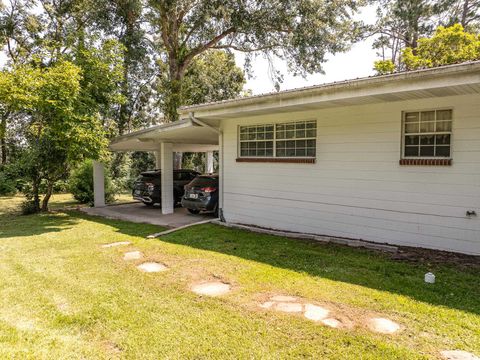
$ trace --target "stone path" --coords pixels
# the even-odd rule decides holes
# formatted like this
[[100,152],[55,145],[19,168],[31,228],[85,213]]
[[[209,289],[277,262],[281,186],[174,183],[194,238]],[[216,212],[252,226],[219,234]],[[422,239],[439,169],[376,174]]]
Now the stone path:
[[[331,315],[331,310],[318,305],[307,302],[294,296],[286,295],[273,295],[267,301],[259,304],[260,308],[273,310],[286,313],[297,314],[302,314],[307,319],[334,328],[351,327],[351,322],[348,318],[340,316],[337,318]],[[231,291],[231,285],[227,283],[219,281],[212,281],[195,284],[190,288],[195,294],[214,297],[224,295]],[[393,334],[397,332],[401,329],[400,325],[386,318],[378,317],[373,317],[368,319],[366,325],[372,331],[383,334]],[[454,350],[456,351],[444,351],[440,354],[447,360],[480,360],[479,358],[472,354],[462,351]],[[163,264],[156,262],[145,262],[136,266],[138,270],[148,273],[165,272],[169,268]],[[139,260],[144,256],[139,250],[126,252],[122,258],[126,261]],[[103,248],[108,248],[125,245],[130,245],[130,242],[126,241],[102,245]]]
[[141,259],[143,255],[142,254],[140,251],[133,251],[125,253],[123,258],[125,261],[136,260]]
[[[322,324],[329,327],[336,328],[349,327],[348,322],[344,323],[338,318],[332,317],[330,310],[321,306],[306,302],[302,299],[293,296],[283,295],[277,295],[269,298],[269,300],[258,305],[262,308],[288,313],[302,313],[305,318]],[[369,319],[367,326],[372,331],[384,334],[392,334],[400,330],[400,325],[388,319],[379,317]]]
[[168,270],[168,268],[164,265],[160,263],[154,262],[146,262],[137,266],[138,269],[144,272],[150,273],[161,272]]
[[465,351],[459,350],[449,350],[445,351],[441,352],[442,357],[446,360],[480,360],[480,358],[473,354]]
[[388,319],[384,318],[373,318],[369,320],[368,325],[371,330],[379,333],[386,334],[392,334],[396,332],[400,329],[400,326],[396,323]]
[[212,297],[224,295],[230,291],[231,287],[230,285],[219,281],[213,282],[207,282],[199,284],[193,285],[191,288],[192,291],[197,294],[200,295],[212,296]]

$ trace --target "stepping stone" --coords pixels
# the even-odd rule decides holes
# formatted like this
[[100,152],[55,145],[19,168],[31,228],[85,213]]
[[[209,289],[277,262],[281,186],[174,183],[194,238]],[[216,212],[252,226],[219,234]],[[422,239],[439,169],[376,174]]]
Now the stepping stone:
[[123,258],[125,261],[136,260],[140,259],[142,257],[142,253],[139,251],[131,251],[133,252],[129,252],[125,253]]
[[270,309],[274,304],[275,306],[275,302],[269,301],[264,303],[263,303],[259,305],[260,307],[266,309]]
[[340,321],[336,319],[332,318],[329,318],[321,320],[322,324],[326,325],[326,326],[334,328],[338,328],[342,325]]
[[199,295],[214,296],[218,296],[223,295],[229,292],[230,290],[230,285],[222,282],[209,282],[195,285],[190,289],[194,292]]
[[480,358],[473,354],[465,351],[459,350],[450,350],[446,351],[442,351],[441,354],[444,359],[449,360],[480,360]]
[[305,307],[305,311],[304,316],[308,319],[315,321],[319,321],[323,319],[327,318],[330,312],[329,310],[319,306],[311,304],[306,304]]
[[286,302],[280,302],[275,305],[275,310],[288,313],[298,313],[303,311],[303,307],[302,304],[298,303]]
[[400,326],[396,323],[388,319],[384,318],[373,318],[369,320],[368,325],[370,329],[376,332],[384,334],[392,334],[396,332],[400,329]]
[[122,241],[124,242],[116,242],[108,244],[106,244],[102,245],[102,248],[108,248],[120,246],[126,245],[130,245],[131,243],[127,241]]
[[278,295],[270,298],[271,301],[280,302],[293,302],[297,301],[297,298],[292,296]]
[[159,272],[166,271],[168,268],[164,265],[159,263],[153,262],[145,262],[147,263],[143,263],[137,266],[138,269],[144,272],[149,273]]

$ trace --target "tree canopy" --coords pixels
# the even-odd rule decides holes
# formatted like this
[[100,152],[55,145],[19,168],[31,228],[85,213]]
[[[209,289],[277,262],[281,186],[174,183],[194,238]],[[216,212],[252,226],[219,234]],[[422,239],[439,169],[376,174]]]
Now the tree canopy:
[[162,49],[161,61],[165,63],[167,71],[164,75],[164,92],[163,111],[168,120],[173,121],[178,118],[177,108],[184,103],[182,88],[185,75],[195,58],[210,49],[233,50],[247,53],[247,68],[253,54],[262,54],[268,57],[277,57],[285,60],[290,70],[296,74],[307,74],[321,71],[327,53],[335,53],[347,49],[349,44],[356,39],[359,33],[359,24],[352,20],[352,15],[363,2],[347,0],[328,1],[322,0],[276,0],[254,1],[224,0],[201,1],[181,0],[149,0],[151,8],[149,19]]
[[[401,69],[412,70],[422,68],[427,68],[456,63],[476,60],[480,60],[480,34],[466,32],[462,25],[456,24],[450,27],[445,27],[441,26],[437,28],[433,36],[429,38],[420,38],[416,48],[408,47],[403,50],[400,59],[402,65]],[[375,62],[375,69],[380,74],[385,74],[393,72],[398,69],[394,63],[390,60]]]

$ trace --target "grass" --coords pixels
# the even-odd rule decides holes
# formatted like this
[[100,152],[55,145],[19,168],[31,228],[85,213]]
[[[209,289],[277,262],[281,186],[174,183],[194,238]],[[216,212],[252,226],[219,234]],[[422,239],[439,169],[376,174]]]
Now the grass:
[[[37,359],[252,359],[309,358],[326,359],[436,359],[442,349],[460,349],[480,354],[480,272],[443,265],[412,264],[392,261],[385,255],[364,250],[303,242],[209,225],[186,229],[155,240],[145,240],[146,235],[160,230],[157,226],[94,218],[75,212],[22,216],[12,213],[12,199],[0,197],[0,313],[0,358]],[[257,304],[273,293],[300,296],[338,311],[354,320],[357,325],[352,329],[330,329],[295,315],[283,314],[260,309]],[[231,294],[218,298],[199,297],[188,290],[191,284],[208,279],[221,279],[234,285]],[[362,325],[366,318],[379,315],[401,323],[402,331],[394,335],[375,334]],[[146,260],[161,261],[170,267],[166,273],[146,274],[138,271],[134,265]],[[124,251],[138,249],[145,254],[144,260],[126,263],[122,258]],[[130,240],[131,246],[103,249],[100,244]],[[423,273],[433,271],[437,277],[437,283],[429,286],[423,282]],[[57,207],[70,201],[59,196],[53,200]]]
[[[0,216],[8,214],[14,213],[18,214],[20,210],[20,205],[25,199],[24,195],[19,194],[14,196],[4,197],[0,197]],[[49,204],[50,210],[56,210],[64,208],[81,204],[73,198],[72,194],[68,193],[53,194]],[[116,195],[114,203],[127,203],[133,201],[132,197],[130,192],[123,192]]]

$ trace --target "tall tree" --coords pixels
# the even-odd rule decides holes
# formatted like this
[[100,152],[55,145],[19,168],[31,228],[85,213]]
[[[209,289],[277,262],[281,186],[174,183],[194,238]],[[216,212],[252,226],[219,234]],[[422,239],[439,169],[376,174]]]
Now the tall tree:
[[196,57],[211,49],[237,50],[249,54],[248,59],[255,53],[261,53],[271,57],[276,56],[286,60],[290,69],[297,74],[303,74],[321,71],[327,53],[334,53],[345,50],[351,40],[355,39],[358,34],[358,29],[351,16],[363,2],[350,0],[327,1],[323,0],[271,0],[259,1],[225,0],[197,1],[193,0],[149,0],[151,11],[149,15],[153,29],[163,51],[161,58],[167,70],[164,79],[163,110],[167,121],[175,121],[178,117],[177,108],[184,103],[182,88],[186,72]]
[[378,0],[377,21],[374,27],[374,34],[378,35],[373,44],[381,59],[378,65],[383,66],[383,62],[392,63],[397,68],[401,68],[401,64],[400,57],[403,49],[407,47],[414,49],[416,48],[420,37],[429,35],[434,28],[433,17],[435,12],[440,12],[440,8],[433,6],[436,4],[429,0],[397,0],[393,1],[383,0]]
[[480,0],[440,0],[436,6],[441,13],[440,25],[451,26],[458,23],[460,24],[469,31],[479,30],[480,24]]

